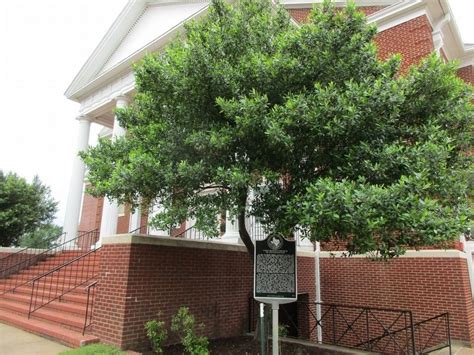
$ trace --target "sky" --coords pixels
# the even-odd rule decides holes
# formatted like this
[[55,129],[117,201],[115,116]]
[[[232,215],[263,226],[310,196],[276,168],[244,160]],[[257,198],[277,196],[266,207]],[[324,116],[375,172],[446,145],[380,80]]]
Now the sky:
[[[56,222],[62,226],[67,198],[73,158],[75,151],[78,124],[75,118],[78,114],[79,105],[65,98],[64,93],[70,83],[104,35],[116,17],[125,5],[128,0],[23,0],[21,1],[0,1],[0,170],[7,172],[14,172],[30,181],[36,174],[44,184],[50,186],[53,198],[60,203]],[[474,11],[474,0],[449,0],[464,42],[474,43],[474,25],[471,18]],[[92,143],[101,126],[93,126],[90,134]]]

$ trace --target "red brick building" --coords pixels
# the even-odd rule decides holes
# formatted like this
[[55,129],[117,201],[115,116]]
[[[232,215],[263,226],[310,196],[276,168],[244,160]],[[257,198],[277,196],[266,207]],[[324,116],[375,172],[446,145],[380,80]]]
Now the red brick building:
[[[56,335],[60,339],[74,345],[99,339],[126,349],[143,349],[147,344],[143,324],[160,313],[167,321],[180,305],[188,305],[198,320],[206,323],[206,334],[211,337],[229,337],[247,332],[249,323],[249,298],[252,293],[252,267],[243,246],[239,244],[235,220],[226,220],[225,234],[218,241],[192,240],[170,237],[167,231],[153,230],[147,227],[147,220],[155,211],[138,211],[131,215],[128,208],[107,200],[94,198],[84,193],[84,165],[76,156],[64,226],[70,240],[80,231],[100,230],[100,270],[92,317],[94,325],[87,331],[93,339],[77,336],[74,340]],[[302,299],[312,302],[318,299],[324,302],[412,310],[416,320],[425,319],[443,312],[450,312],[452,339],[474,345],[474,307],[472,299],[472,256],[469,248],[464,245],[449,249],[410,251],[404,256],[386,263],[372,261],[364,256],[344,258],[324,250],[318,254],[319,270],[315,273],[315,255],[312,244],[299,240],[301,248],[298,256],[299,290]],[[187,20],[206,15],[208,3],[204,1],[183,1],[131,0],[126,6],[66,91],[67,98],[80,103],[78,138],[78,151],[88,147],[91,122],[104,126],[101,135],[115,137],[125,134],[114,116],[114,107],[124,107],[132,100],[135,86],[131,65],[148,52],[160,50],[180,31]],[[403,54],[402,72],[434,51],[447,60],[459,60],[459,77],[474,85],[474,47],[463,44],[447,0],[360,0],[355,3],[379,29],[376,38],[380,59],[396,53]],[[304,22],[314,1],[310,0],[280,0],[296,22]],[[0,301],[0,319],[41,334],[41,325],[32,326],[2,313],[6,307]],[[193,226],[193,221],[187,221],[173,236]]]

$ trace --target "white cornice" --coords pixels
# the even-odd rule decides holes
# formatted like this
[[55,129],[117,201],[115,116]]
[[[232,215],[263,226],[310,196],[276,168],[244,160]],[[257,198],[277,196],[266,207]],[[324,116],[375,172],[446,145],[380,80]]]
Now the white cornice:
[[66,97],[77,101],[76,92],[89,81],[106,62],[110,56],[110,55],[126,34],[146,7],[146,0],[130,0],[109,29],[89,58],[80,70],[67,89],[65,93]]
[[406,22],[423,15],[427,15],[429,19],[430,19],[426,9],[426,6],[423,0],[408,0],[387,7],[369,16],[368,17],[368,23],[375,23],[379,32],[381,32]]
[[65,93],[67,98],[80,102],[80,98],[95,88],[99,85],[103,84],[125,70],[131,70],[131,64],[143,57],[146,52],[152,52],[157,50],[168,42],[171,37],[179,33],[183,28],[185,22],[192,18],[197,18],[207,12],[207,6],[193,15],[187,18],[182,22],[158,38],[139,49],[106,71],[98,75],[100,71],[107,62],[115,50],[120,44],[133,26],[138,20],[148,6],[163,4],[209,3],[209,0],[130,0],[107,32],[106,34],[69,86]]
[[[207,6],[194,14],[159,37],[132,53],[109,69],[98,74],[114,51],[139,18],[147,6],[169,3],[208,3],[208,1],[200,0],[130,0],[92,54],[76,76],[64,94],[70,99],[81,102],[82,106],[81,112],[85,113],[95,110],[101,104],[106,103],[115,92],[110,92],[99,100],[97,99],[84,105],[82,100],[96,95],[98,89],[109,86],[119,78],[131,73],[131,64],[142,58],[145,53],[159,50],[183,30],[184,21],[202,16],[207,13]],[[376,24],[379,31],[383,31],[420,16],[425,15],[432,26],[448,14],[453,15],[446,0],[406,0],[402,1],[392,0],[356,0],[356,4],[360,6],[387,6],[368,17],[368,22]],[[455,20],[451,20],[437,32],[433,34],[434,40],[440,42],[444,51],[449,59],[459,59],[462,66],[471,65],[474,59],[474,48],[465,46],[462,42]],[[281,0],[280,3],[287,8],[302,7],[309,7],[321,0]],[[129,92],[134,89],[134,83],[129,82],[120,89]],[[347,1],[336,1],[336,5],[343,5]]]
[[137,50],[97,77],[76,90],[71,96],[72,99],[83,97],[86,93],[91,91],[109,81],[119,74],[127,71],[131,71],[131,65],[139,60],[147,53],[156,52],[166,45],[170,40],[180,34],[184,29],[184,23],[189,20],[198,18],[207,13],[208,7],[206,7],[189,17],[178,25],[172,28],[161,36]]
[[[313,4],[322,3],[324,0],[281,0],[278,2],[286,8],[310,8]],[[358,6],[387,6],[392,5],[401,0],[355,0],[355,4]],[[337,0],[333,2],[336,7],[343,7],[347,5],[347,0]]]
[[[114,244],[129,245],[138,244],[156,246],[161,246],[185,248],[207,249],[212,250],[234,251],[241,252],[247,252],[246,246],[222,242],[222,239],[217,238],[206,240],[195,240],[180,238],[175,238],[167,236],[136,234],[118,234],[116,235],[104,237],[102,241],[102,245],[109,245]],[[314,258],[315,254],[313,251],[309,251],[298,249],[297,252],[297,256]]]
[[[403,259],[406,258],[466,258],[466,253],[458,250],[452,249],[445,250],[408,250],[402,255],[397,258]],[[370,254],[359,254],[348,257],[347,252],[343,251],[337,251],[333,252],[327,251],[323,251],[319,253],[321,258],[337,258],[341,259],[362,258],[370,258],[373,256]]]
[[459,59],[459,67],[462,68],[468,66],[474,66],[474,51],[472,50],[471,50],[463,57]]

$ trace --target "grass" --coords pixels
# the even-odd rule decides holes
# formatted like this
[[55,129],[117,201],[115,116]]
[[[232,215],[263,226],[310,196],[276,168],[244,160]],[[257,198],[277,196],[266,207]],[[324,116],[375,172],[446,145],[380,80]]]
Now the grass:
[[92,344],[82,347],[75,349],[70,350],[59,353],[58,355],[125,355],[126,353],[115,347],[108,345],[97,343],[99,344]]

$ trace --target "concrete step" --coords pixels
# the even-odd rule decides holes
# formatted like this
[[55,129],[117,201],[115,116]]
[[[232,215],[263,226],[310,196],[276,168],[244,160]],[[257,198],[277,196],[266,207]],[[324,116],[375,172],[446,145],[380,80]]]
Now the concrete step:
[[23,315],[2,309],[0,309],[0,321],[20,328],[33,333],[52,338],[66,345],[73,347],[78,347],[93,343],[100,342],[97,337],[90,335],[84,335],[80,332],[58,326],[50,323],[41,319],[29,319]]
[[[86,304],[80,304],[61,302],[56,300],[44,307],[46,308],[55,310],[66,313],[69,313],[79,317],[84,317],[86,314]],[[21,303],[14,300],[4,298],[0,298],[0,308],[14,308],[8,305],[22,306],[29,309],[29,303]],[[2,307],[3,304],[6,307]]]
[[[50,273],[56,277],[60,273],[70,277],[80,276],[82,274],[94,273],[98,273],[101,267],[94,265],[90,265],[79,263],[76,265],[68,265],[62,268],[58,271]],[[0,278],[0,282],[3,280],[8,280],[20,275],[29,275],[30,277],[34,277],[42,275],[54,270],[54,268],[48,268],[32,268],[24,269],[15,273],[13,273],[6,277]]]
[[[2,297],[5,299],[14,301],[22,303],[26,303],[29,304],[31,300],[31,295],[19,293],[14,292],[16,293],[5,293]],[[87,302],[87,294],[82,295],[74,294],[66,294],[61,297],[61,300],[64,302],[79,304],[86,304]],[[40,294],[38,299],[42,299]]]
[[[74,286],[73,284],[65,285],[61,284],[57,285],[51,285],[45,284],[34,287],[37,291],[36,292],[39,296],[44,295],[48,295],[49,291],[58,293],[59,292],[63,292],[68,291],[68,293],[75,295],[86,295],[87,293],[86,287],[91,282],[88,282],[85,284],[72,289]],[[32,288],[29,284],[15,288],[15,293],[22,294],[31,295]]]
[[[55,308],[50,308],[48,304],[45,307],[38,309],[31,314],[31,318],[32,317],[36,319],[41,319],[53,324],[59,324],[73,330],[82,331],[84,324],[85,306],[84,309],[84,315],[80,316],[81,315],[64,312]],[[27,304],[16,302],[10,300],[0,299],[0,309],[7,310],[23,315],[27,317],[29,310],[29,305]]]
[[[91,276],[86,279],[79,279],[81,280],[74,279],[70,279],[63,281],[59,280],[59,283],[53,282],[50,280],[39,281],[35,284],[35,288],[45,289],[56,289],[56,285],[58,285],[58,289],[70,289],[79,284],[80,286],[76,287],[80,290],[72,292],[81,293],[81,290],[91,283],[87,280],[92,280],[95,278]],[[27,290],[24,288],[29,288],[31,291],[31,279],[27,279],[20,280],[13,280],[12,282],[0,284],[0,297],[3,293],[10,292],[15,288],[16,293],[18,289]],[[53,281],[58,281],[57,279]]]
[[[0,285],[4,284],[9,285],[18,285],[21,283],[25,282],[30,281],[36,277],[31,275],[25,274],[18,274],[14,276],[13,276],[8,279],[4,279],[2,284],[1,282]],[[90,274],[86,275],[80,275],[84,277],[76,277],[73,275],[66,276],[62,274],[60,278],[62,282],[63,280],[68,283],[74,283],[78,282],[80,283],[85,281],[89,279],[94,276],[93,274]],[[50,279],[48,280],[51,281],[53,277],[51,277],[45,277],[44,280]]]

